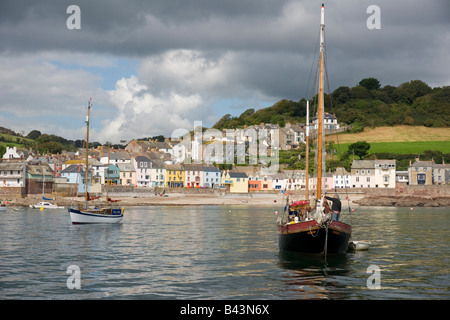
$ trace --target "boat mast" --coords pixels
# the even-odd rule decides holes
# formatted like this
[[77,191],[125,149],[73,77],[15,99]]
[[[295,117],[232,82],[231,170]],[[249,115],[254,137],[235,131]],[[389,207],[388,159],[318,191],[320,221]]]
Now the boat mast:
[[320,44],[319,67],[319,93],[318,128],[318,155],[317,160],[318,164],[317,171],[317,199],[320,200],[322,196],[322,177],[323,145],[323,129],[324,107],[324,96],[323,85],[324,81],[323,76],[324,54],[324,31],[325,27],[324,22],[324,4],[322,4],[321,11],[321,21]]
[[306,112],[306,156],[305,154],[306,161],[305,172],[306,170],[305,183],[305,199],[309,201],[309,101],[307,101]]
[[88,199],[88,188],[87,190],[88,183],[88,179],[89,165],[88,160],[89,140],[89,126],[90,106],[90,101],[89,99],[88,106],[88,113],[86,119],[87,130],[86,141],[86,154],[85,158],[86,170],[85,191],[85,209],[87,209]]
[[106,195],[106,208],[108,208],[109,194],[109,187],[110,179],[109,175],[110,167],[110,144],[108,147],[108,160],[107,177]]

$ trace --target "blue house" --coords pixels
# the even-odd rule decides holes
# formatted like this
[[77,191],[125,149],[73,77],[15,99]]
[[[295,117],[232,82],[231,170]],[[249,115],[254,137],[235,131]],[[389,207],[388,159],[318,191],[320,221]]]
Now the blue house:
[[204,182],[203,180],[203,185],[208,188],[219,188],[221,183],[221,171],[217,168],[213,166],[203,166],[203,170],[204,172],[203,176]]
[[106,169],[104,175],[105,173],[104,179],[105,177],[105,183],[109,183],[111,185],[118,185],[120,177],[120,172],[119,168],[115,165],[114,164],[110,164],[108,168]]
[[[73,184],[78,184],[77,192],[80,194],[85,192],[85,184],[86,174],[85,170],[83,166],[75,165],[70,165],[61,172],[61,177],[64,177],[68,179],[68,183]],[[91,174],[89,171],[88,176],[88,180],[91,181]],[[91,187],[89,183],[88,186],[88,192],[91,192]]]

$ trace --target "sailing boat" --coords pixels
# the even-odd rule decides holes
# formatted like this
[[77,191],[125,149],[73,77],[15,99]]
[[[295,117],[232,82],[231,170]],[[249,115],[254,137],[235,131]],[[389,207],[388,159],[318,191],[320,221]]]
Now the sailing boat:
[[[323,145],[324,139],[323,123],[324,115],[324,93],[323,89],[324,83],[323,75],[324,63],[324,4],[322,4],[321,13],[320,51],[319,60],[319,95],[318,118],[318,131],[317,170],[317,186],[315,197],[310,200],[308,195],[309,185],[306,186],[306,200],[289,203],[289,197],[287,197],[285,209],[283,216],[278,219],[277,233],[278,232],[279,247],[281,251],[304,253],[319,254],[346,253],[352,229],[350,225],[340,221],[332,219],[331,211],[329,207],[328,203],[322,194],[322,175],[324,155]],[[285,213],[292,213],[297,216],[293,221],[289,221],[289,217]],[[307,119],[307,141],[308,143],[309,124]],[[299,216],[302,220],[297,220]]]
[[105,207],[88,208],[88,201],[92,199],[89,195],[88,190],[88,185],[89,163],[88,159],[89,139],[89,127],[90,105],[90,100],[88,103],[88,113],[86,119],[87,130],[86,141],[86,150],[85,163],[86,167],[85,186],[85,203],[84,208],[70,208],[68,209],[72,223],[73,224],[81,224],[104,223],[120,223],[123,218],[123,208],[112,208],[108,206],[108,195],[107,198]]
[[36,208],[41,210],[41,212],[44,208],[55,209],[62,209],[65,207],[63,206],[59,206],[55,203],[49,202],[54,200],[53,199],[45,197],[45,175],[46,171],[45,167],[42,167],[42,197],[42,201],[37,204],[30,204],[29,207],[32,208]]

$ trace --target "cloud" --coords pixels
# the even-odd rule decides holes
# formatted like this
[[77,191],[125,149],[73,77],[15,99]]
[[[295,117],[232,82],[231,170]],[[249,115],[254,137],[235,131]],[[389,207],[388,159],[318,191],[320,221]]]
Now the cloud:
[[[0,93],[1,125],[26,130],[39,129],[77,140],[83,130],[83,118],[79,113],[84,111],[89,97],[94,99],[94,114],[103,126],[92,128],[103,139],[118,139],[165,134],[180,126],[191,130],[195,119],[212,126],[225,113],[239,114],[243,109],[269,105],[284,98],[295,100],[310,96],[307,90],[319,31],[320,3],[304,0],[201,0],[179,1],[164,0],[96,1],[79,0],[76,4],[81,8],[81,30],[67,30],[66,25],[66,8],[73,3],[67,0],[14,1],[2,0],[0,6]],[[354,86],[365,77],[376,77],[385,85],[395,85],[415,79],[423,80],[432,86],[450,85],[450,75],[444,67],[450,64],[450,32],[448,16],[450,7],[447,0],[427,2],[417,0],[377,1],[381,10],[381,30],[369,30],[366,26],[368,1],[342,1],[326,1],[327,74],[331,91],[340,86]]]
[[101,78],[82,69],[64,69],[48,60],[48,54],[29,54],[11,55],[1,54],[0,59],[0,109],[5,120],[4,126],[17,130],[30,131],[35,129],[47,133],[61,135],[65,134],[70,138],[76,138],[73,133],[78,132],[79,127],[75,122],[84,120],[80,116],[80,112],[84,111],[89,97],[97,97],[99,101],[105,101],[107,95],[100,87]]
[[121,139],[141,138],[154,136],[162,134],[170,136],[172,131],[178,128],[185,128],[189,130],[193,124],[190,120],[195,120],[193,116],[203,108],[202,99],[198,94],[186,95],[179,94],[175,92],[169,92],[156,96],[151,93],[146,85],[142,84],[136,76],[131,76],[130,78],[117,80],[116,89],[110,92],[111,101],[118,110],[118,114],[111,120],[105,120],[103,123],[103,130],[99,135],[101,139],[109,141],[116,142]]

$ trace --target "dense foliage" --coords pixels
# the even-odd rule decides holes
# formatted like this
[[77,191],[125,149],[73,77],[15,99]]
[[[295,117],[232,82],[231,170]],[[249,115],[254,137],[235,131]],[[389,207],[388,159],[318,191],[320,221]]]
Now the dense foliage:
[[[351,87],[342,86],[338,88],[330,95],[325,95],[325,108],[327,112],[335,114],[342,124],[352,125],[358,131],[367,126],[371,127],[401,125],[423,125],[429,127],[448,127],[450,123],[450,86],[432,88],[422,81],[418,80],[403,83],[397,87],[389,85],[382,87],[379,81],[374,78],[367,78],[360,81],[357,86]],[[306,112],[306,99],[297,102],[289,100],[282,100],[269,107],[256,111],[251,107],[237,117],[233,117],[229,114],[225,115],[213,126],[218,129],[234,128],[265,123],[272,123],[284,126],[286,122],[305,122]],[[317,97],[312,100],[311,114],[314,115],[314,103]]]

